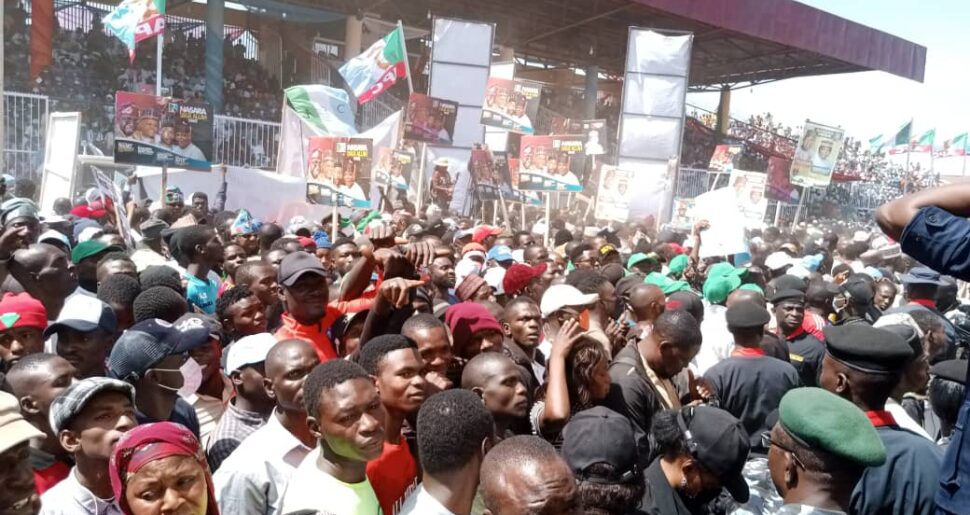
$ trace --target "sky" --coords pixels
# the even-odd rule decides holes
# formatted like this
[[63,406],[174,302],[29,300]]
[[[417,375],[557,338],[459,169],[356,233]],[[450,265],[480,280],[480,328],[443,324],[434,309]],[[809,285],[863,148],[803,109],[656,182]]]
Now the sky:
[[[790,79],[733,91],[731,98],[731,117],[745,120],[751,115],[770,112],[775,119],[794,128],[807,120],[846,128],[847,135],[863,140],[896,130],[911,117],[914,121],[913,135],[936,128],[936,145],[958,133],[970,131],[970,0],[939,0],[916,2],[909,0],[799,0],[806,4],[927,47],[927,58],[924,83],[920,83],[882,72],[865,72]],[[719,93],[690,93],[687,102],[706,109],[716,110]]]

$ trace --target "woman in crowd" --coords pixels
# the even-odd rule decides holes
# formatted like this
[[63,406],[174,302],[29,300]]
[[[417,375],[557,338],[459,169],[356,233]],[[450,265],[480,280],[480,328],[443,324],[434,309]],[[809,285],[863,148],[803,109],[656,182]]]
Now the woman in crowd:
[[199,515],[219,515],[211,477],[204,452],[195,436],[184,426],[168,422],[141,425],[126,433],[115,446],[109,465],[109,472],[113,492],[123,515],[155,515],[159,513],[173,513]]

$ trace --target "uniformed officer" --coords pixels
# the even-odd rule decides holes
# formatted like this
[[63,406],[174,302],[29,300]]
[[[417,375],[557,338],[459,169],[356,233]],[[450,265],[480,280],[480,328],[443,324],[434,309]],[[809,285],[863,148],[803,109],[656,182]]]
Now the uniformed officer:
[[730,356],[711,367],[704,375],[719,402],[719,406],[739,419],[747,432],[753,450],[761,447],[761,434],[771,428],[764,423],[768,414],[777,409],[780,401],[787,391],[800,385],[799,375],[793,366],[786,362],[767,356],[761,345],[764,327],[770,321],[770,315],[764,307],[751,301],[740,301],[732,304],[726,311],[726,321],[733,338],[735,347]]
[[825,328],[826,348],[819,381],[822,387],[852,402],[865,412],[876,429],[886,448],[887,459],[884,465],[867,469],[853,491],[851,501],[851,512],[858,514],[887,514],[910,515],[935,513],[934,496],[938,487],[942,454],[934,443],[898,425],[891,413],[885,410],[886,401],[899,381],[901,371],[913,359],[914,351],[901,337],[889,331],[873,328],[864,324]]
[[940,362],[932,366],[929,371],[931,376],[928,389],[928,395],[931,408],[940,429],[940,437],[936,443],[944,449],[948,446],[958,419],[960,408],[966,393],[966,381],[968,365],[968,360],[954,359]]
[[765,446],[769,448],[768,461],[772,481],[785,503],[775,514],[780,515],[829,515],[849,512],[852,491],[867,467],[877,467],[886,462],[886,450],[876,430],[862,411],[852,403],[820,388],[808,387],[791,390],[781,400],[778,411],[778,421],[769,433],[762,433]]
[[790,361],[799,373],[803,386],[816,386],[818,382],[818,374],[825,348],[821,341],[807,332],[803,326],[803,322],[805,315],[805,296],[803,292],[795,289],[787,289],[776,292],[770,299],[773,306],[779,336],[784,338],[788,344]]

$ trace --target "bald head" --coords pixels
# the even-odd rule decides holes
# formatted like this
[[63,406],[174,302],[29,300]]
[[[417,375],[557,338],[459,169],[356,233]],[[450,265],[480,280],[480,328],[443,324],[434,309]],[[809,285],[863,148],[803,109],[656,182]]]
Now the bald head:
[[729,295],[726,302],[726,307],[729,308],[736,303],[748,301],[759,305],[762,307],[766,307],[766,301],[763,295],[756,291],[744,289],[737,289],[732,292]]
[[293,361],[298,358],[316,352],[312,345],[307,341],[296,339],[288,339],[276,343],[270,350],[267,355],[265,362],[265,368],[266,376],[274,376],[283,372],[287,367],[287,362]]
[[657,286],[645,284],[639,284],[630,289],[629,300],[629,305],[635,316],[637,322],[646,321],[654,322],[665,309],[665,297],[662,290]]
[[551,444],[536,436],[516,436],[500,442],[486,455],[481,468],[481,488],[485,505],[492,515],[507,515],[527,513],[537,515],[570,514],[577,513],[576,490],[575,480],[569,467]]
[[530,265],[535,265],[548,260],[548,250],[539,245],[533,245],[525,248],[523,252],[523,260]]
[[9,266],[10,272],[14,279],[22,285],[25,291],[43,302],[48,311],[48,315],[53,318],[57,316],[64,299],[77,288],[77,280],[73,272],[73,267],[66,253],[57,247],[44,243],[37,243],[15,252]]
[[484,352],[477,355],[467,362],[463,370],[461,378],[461,388],[469,390],[476,388],[484,387],[492,378],[502,375],[509,369],[515,369],[515,364],[510,358],[499,352]]

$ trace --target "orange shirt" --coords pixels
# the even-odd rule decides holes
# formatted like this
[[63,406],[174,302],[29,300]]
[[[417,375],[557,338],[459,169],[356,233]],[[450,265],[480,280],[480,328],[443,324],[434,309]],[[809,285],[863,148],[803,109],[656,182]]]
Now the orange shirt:
[[381,506],[382,512],[386,515],[397,514],[402,506],[405,498],[417,483],[417,464],[411,453],[406,440],[402,435],[399,444],[393,444],[385,441],[381,456],[366,465],[366,474]]
[[325,316],[318,323],[311,325],[302,325],[287,313],[282,314],[282,326],[276,331],[275,336],[278,341],[289,339],[300,339],[311,343],[314,347],[321,362],[333,359],[338,357],[335,347],[329,337],[328,332],[333,323],[343,314],[339,309],[327,305]]

